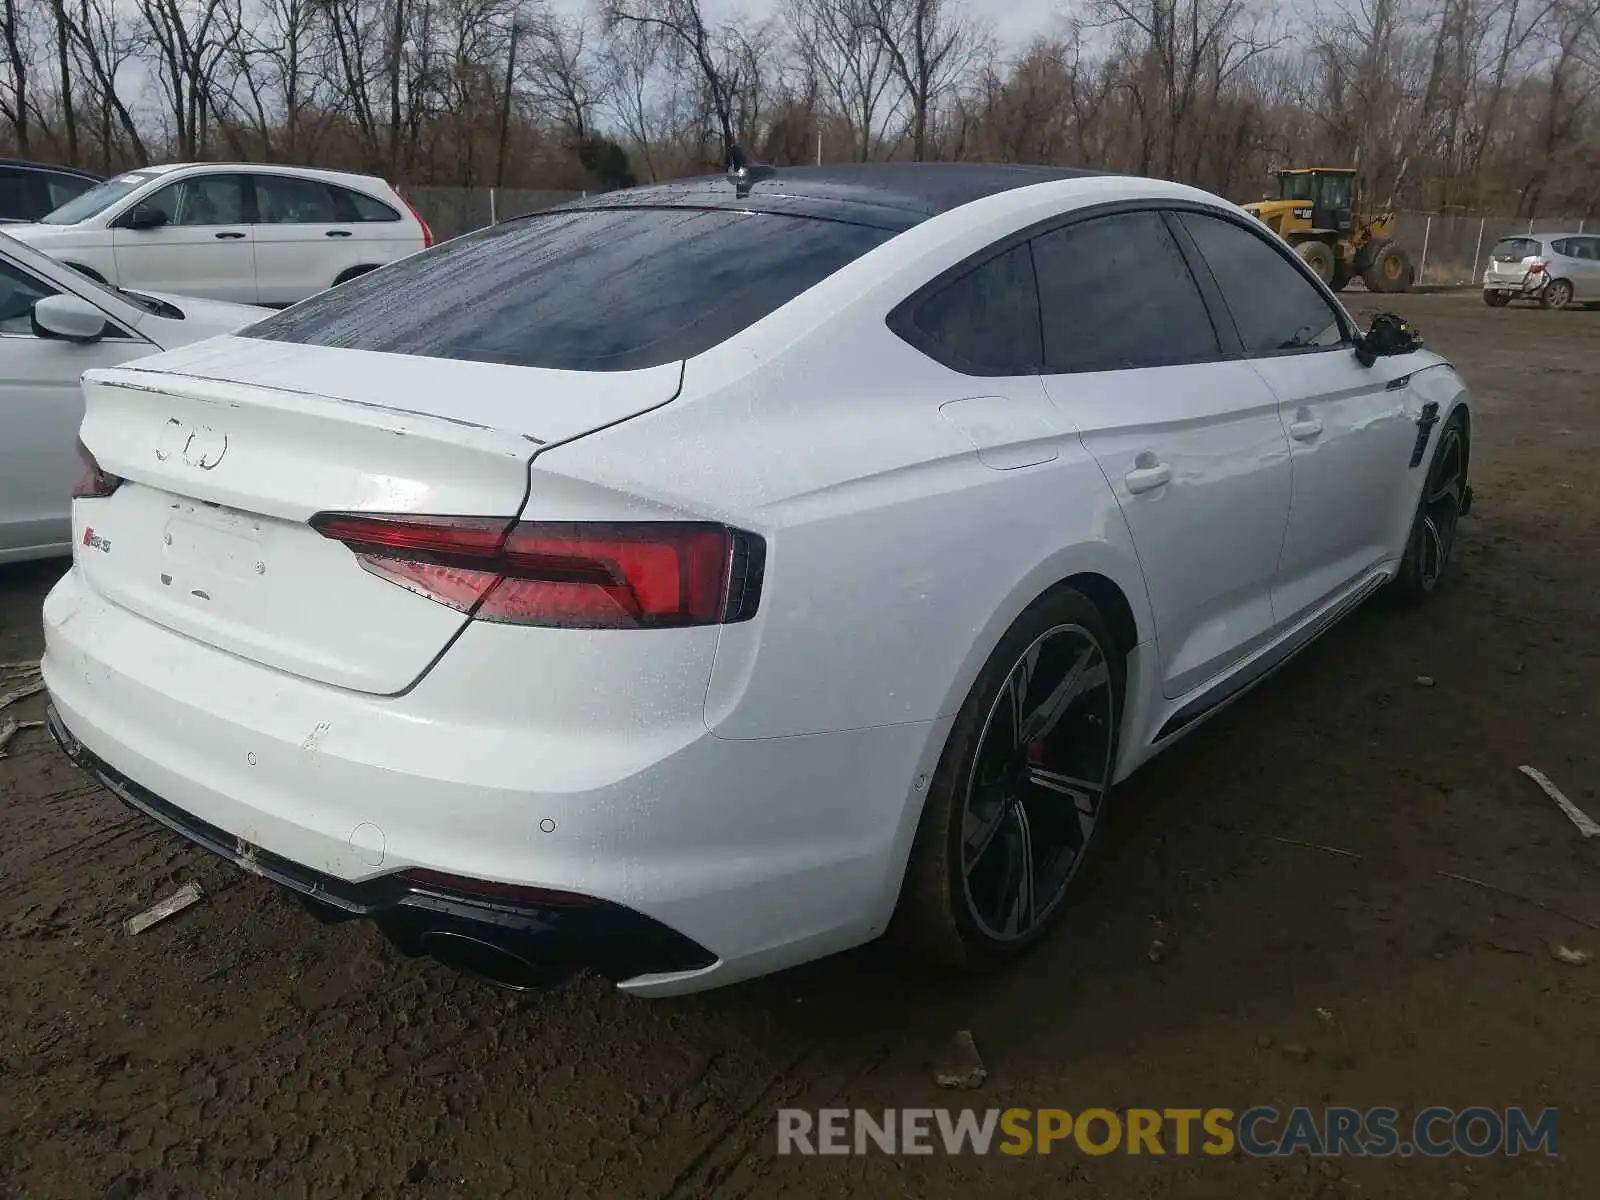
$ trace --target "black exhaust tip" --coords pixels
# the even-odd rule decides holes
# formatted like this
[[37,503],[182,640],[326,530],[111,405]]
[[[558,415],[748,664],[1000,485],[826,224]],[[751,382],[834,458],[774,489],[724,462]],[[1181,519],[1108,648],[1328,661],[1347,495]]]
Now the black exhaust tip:
[[507,991],[527,992],[544,988],[560,981],[567,972],[548,966],[541,966],[505,948],[469,935],[445,930],[423,932],[417,941],[420,952],[449,968]]

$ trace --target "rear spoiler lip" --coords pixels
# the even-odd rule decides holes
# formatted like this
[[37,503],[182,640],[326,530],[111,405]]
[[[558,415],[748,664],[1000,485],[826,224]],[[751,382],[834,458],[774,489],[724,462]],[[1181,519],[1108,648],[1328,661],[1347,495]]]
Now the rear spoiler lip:
[[171,368],[146,368],[131,365],[91,369],[84,374],[84,382],[160,395],[175,395],[204,401],[214,399],[205,388],[175,388],[146,380],[179,380],[210,385],[218,389],[241,389],[256,394],[265,393],[306,398],[320,404],[344,405],[368,410],[443,422],[465,428],[503,436],[515,436],[538,446],[547,444],[544,440],[524,432],[505,430],[450,415],[400,407],[273,384],[245,383],[219,379]]

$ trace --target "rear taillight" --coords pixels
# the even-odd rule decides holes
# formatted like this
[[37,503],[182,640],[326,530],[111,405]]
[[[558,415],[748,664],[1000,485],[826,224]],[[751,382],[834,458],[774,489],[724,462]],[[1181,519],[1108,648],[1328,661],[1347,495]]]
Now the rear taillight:
[[85,471],[72,491],[72,499],[91,499],[104,498],[112,495],[123,482],[122,478],[104,471],[80,438],[76,443],[76,449]]
[[711,523],[689,522],[520,523],[500,518],[454,518],[328,513],[313,516],[310,525],[323,535],[348,545],[366,570],[435,601],[489,622],[572,628],[662,628],[720,624],[748,619],[756,611],[764,563],[764,543],[760,537]]
[[1545,261],[1541,259],[1532,259],[1527,264],[1527,270],[1528,274],[1538,274],[1544,272],[1547,265]]
[[400,198],[406,207],[421,226],[424,242],[424,249],[430,248],[434,243],[434,237],[428,223],[412,203],[391,183],[391,187]]

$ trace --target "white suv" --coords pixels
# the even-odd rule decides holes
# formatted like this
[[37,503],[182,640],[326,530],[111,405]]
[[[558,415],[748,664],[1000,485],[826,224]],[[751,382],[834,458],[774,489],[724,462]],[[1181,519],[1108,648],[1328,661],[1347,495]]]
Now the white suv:
[[235,164],[181,164],[143,168],[117,176],[73,199],[34,224],[9,225],[5,232],[105,283],[242,303],[284,306],[431,245],[431,230],[390,184],[374,177],[305,168]]

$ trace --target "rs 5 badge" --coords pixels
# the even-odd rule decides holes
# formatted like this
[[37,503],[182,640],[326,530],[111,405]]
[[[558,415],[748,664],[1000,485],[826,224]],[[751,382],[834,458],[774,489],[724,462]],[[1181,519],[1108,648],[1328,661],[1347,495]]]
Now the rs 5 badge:
[[111,546],[109,539],[96,534],[92,527],[85,527],[81,545],[85,547],[96,549],[102,552],[110,552]]

